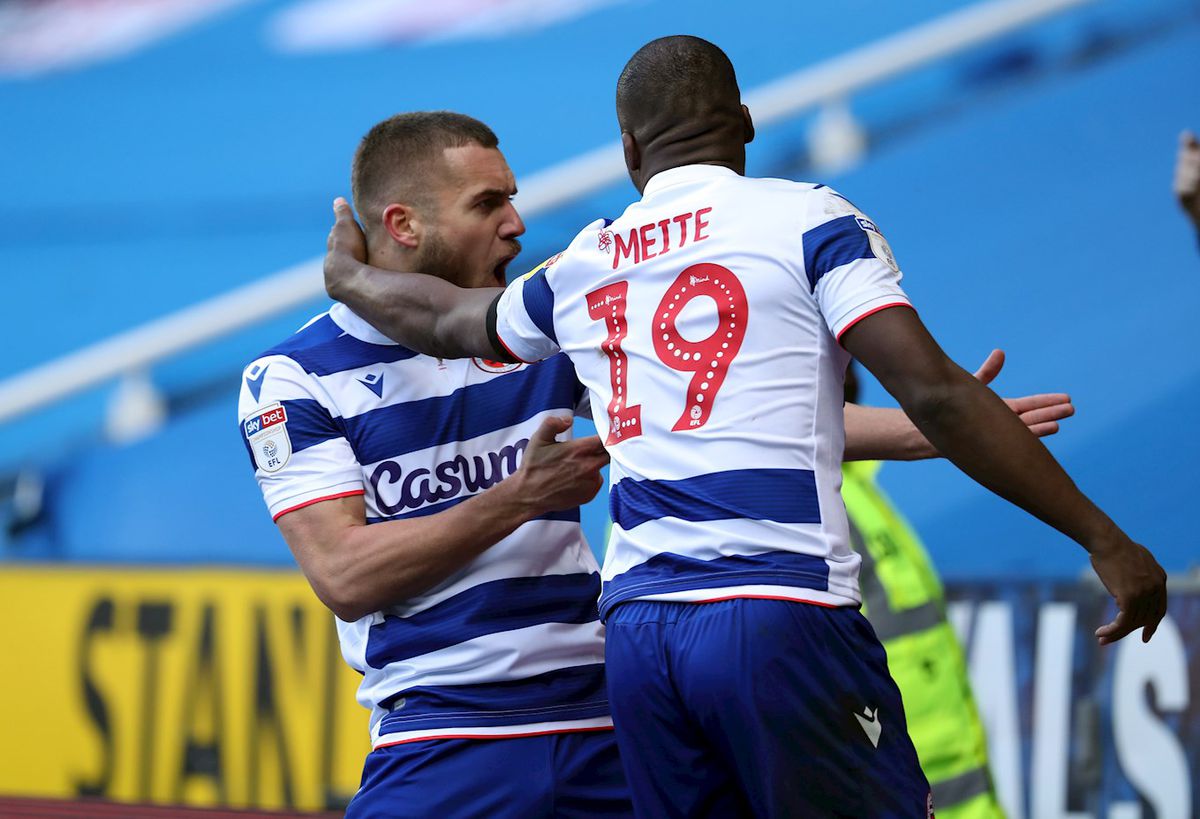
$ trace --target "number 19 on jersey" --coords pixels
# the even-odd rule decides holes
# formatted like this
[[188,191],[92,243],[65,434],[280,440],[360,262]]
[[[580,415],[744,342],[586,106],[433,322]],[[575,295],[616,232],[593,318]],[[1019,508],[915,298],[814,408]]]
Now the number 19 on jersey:
[[[655,351],[661,362],[671,369],[691,374],[682,412],[671,430],[677,432],[700,428],[709,420],[718,393],[744,338],[748,319],[748,304],[742,283],[729,269],[713,263],[699,263],[683,270],[661,298],[649,329]],[[608,405],[609,429],[606,446],[642,435],[641,404],[632,404],[629,392],[629,359],[621,347],[630,332],[626,316],[630,289],[628,280],[621,280],[589,293],[586,298],[590,317],[596,321],[604,321],[608,332],[601,348],[609,360],[612,397]],[[677,329],[677,318],[686,305],[699,296],[707,296],[716,303],[717,327],[708,337],[695,341],[685,339]]]

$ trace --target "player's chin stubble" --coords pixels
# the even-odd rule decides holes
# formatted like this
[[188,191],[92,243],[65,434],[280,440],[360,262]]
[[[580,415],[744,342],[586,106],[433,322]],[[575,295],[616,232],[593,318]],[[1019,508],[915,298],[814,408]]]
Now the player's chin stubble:
[[[472,264],[467,258],[465,253],[458,250],[454,244],[445,240],[440,232],[430,231],[424,236],[415,261],[417,272],[436,276],[462,287],[502,287],[507,284],[503,270],[492,269],[482,270],[472,269]],[[521,252],[521,243],[514,239],[509,241],[509,255],[514,257]]]

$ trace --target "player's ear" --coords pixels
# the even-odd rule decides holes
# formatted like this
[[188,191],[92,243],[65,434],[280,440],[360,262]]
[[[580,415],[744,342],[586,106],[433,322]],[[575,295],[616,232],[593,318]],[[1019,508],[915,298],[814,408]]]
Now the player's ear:
[[418,245],[422,229],[421,221],[415,209],[411,206],[398,203],[392,203],[385,207],[382,213],[382,220],[383,226],[393,241],[402,246],[414,250]]
[[752,142],[755,136],[755,129],[752,117],[748,108],[745,104],[741,105],[743,119],[744,143],[748,144]]
[[641,166],[641,155],[640,148],[637,144],[635,137],[629,131],[622,131],[621,138],[625,162],[628,172],[636,187],[641,188],[638,184],[639,173]]

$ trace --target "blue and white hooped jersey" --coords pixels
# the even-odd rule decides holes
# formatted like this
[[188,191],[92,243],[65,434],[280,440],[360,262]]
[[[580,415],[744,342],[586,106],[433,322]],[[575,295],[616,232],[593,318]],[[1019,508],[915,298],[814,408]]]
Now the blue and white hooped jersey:
[[[394,344],[340,303],[245,368],[238,407],[243,436],[272,518],[323,500],[363,493],[369,524],[440,513],[513,474],[531,435],[546,415],[576,411],[584,394],[565,355],[527,366],[477,360],[440,361]],[[352,623],[336,621],[345,660],[364,676],[357,699],[370,710],[374,747],[417,739],[502,736],[611,727],[603,667],[603,629],[598,615],[599,569],[581,533],[578,509],[529,521],[436,587]]]
[[858,556],[849,548],[846,515],[839,491],[844,440],[843,379],[848,357],[837,340],[852,324],[878,310],[908,304],[891,250],[873,223],[842,196],[824,186],[773,179],[750,179],[716,166],[685,166],[657,174],[617,222],[597,221],[580,233],[567,250],[508,287],[496,306],[496,334],[514,357],[531,362],[564,351],[590,393],[594,417],[611,456],[610,508],[613,526],[603,571],[602,617],[617,603],[637,599],[704,601],[739,596],[775,597],[831,605],[858,605]]

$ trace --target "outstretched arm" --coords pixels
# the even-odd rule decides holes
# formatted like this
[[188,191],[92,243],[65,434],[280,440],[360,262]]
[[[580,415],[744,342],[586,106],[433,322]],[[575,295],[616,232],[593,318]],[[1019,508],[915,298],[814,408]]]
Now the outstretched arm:
[[489,310],[504,288],[466,289],[430,275],[389,271],[368,265],[365,239],[347,201],[340,197],[334,200],[335,223],[328,236],[324,270],[326,289],[332,298],[345,304],[385,335],[404,346],[421,353],[449,359],[477,356],[496,360],[513,361],[512,357],[498,344],[494,344],[489,329]]
[[1149,640],[1166,611],[1165,573],[1148,551],[1134,542],[1077,488],[1058,463],[997,396],[948,359],[912,310],[898,306],[867,317],[843,332],[842,345],[872,372],[935,447],[975,480],[1072,538],[1089,552],[1094,570],[1117,602],[1118,617],[1096,631],[1100,644],[1108,644],[1144,626],[1143,640]]
[[[843,410],[846,433],[844,460],[889,460],[898,461],[936,458],[942,456],[901,409],[865,407],[848,402]],[[1026,396],[1003,400],[1035,436],[1043,437],[1055,434],[1060,430],[1058,422],[1075,414],[1068,394],[1053,393]],[[1004,366],[1005,355],[1001,350],[994,350],[975,373],[975,378],[985,385],[990,384]]]

